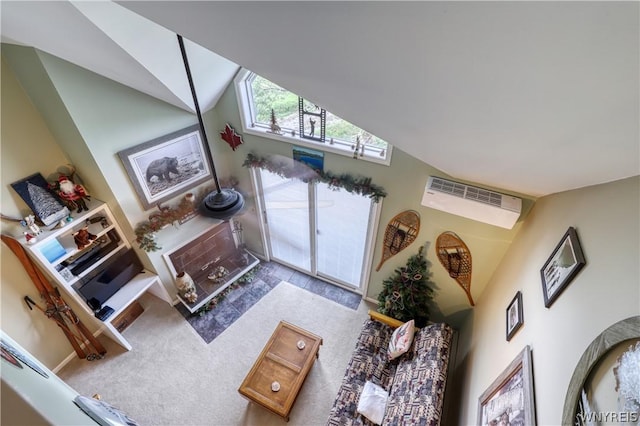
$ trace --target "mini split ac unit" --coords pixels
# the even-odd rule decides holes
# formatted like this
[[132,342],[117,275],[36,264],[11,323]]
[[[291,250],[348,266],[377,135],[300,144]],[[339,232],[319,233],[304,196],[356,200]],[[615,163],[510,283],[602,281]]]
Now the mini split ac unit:
[[474,220],[508,229],[512,229],[520,215],[523,201],[519,198],[494,192],[489,190],[471,186],[431,176],[427,182],[421,204],[425,206]]

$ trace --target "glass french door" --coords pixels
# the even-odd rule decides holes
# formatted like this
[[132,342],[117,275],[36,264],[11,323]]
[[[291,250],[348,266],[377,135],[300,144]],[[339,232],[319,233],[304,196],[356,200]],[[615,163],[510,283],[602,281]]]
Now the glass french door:
[[322,183],[308,184],[295,179],[288,179],[258,168],[256,172],[256,181],[261,200],[265,238],[272,259],[286,264],[313,276],[318,276],[352,288],[361,288],[370,246],[373,219],[377,206],[370,198],[340,190],[336,191]]
[[262,185],[263,205],[263,214],[266,222],[267,234],[270,250],[271,258],[275,259],[308,272],[312,271],[312,261],[310,223],[310,212],[309,205],[310,201],[308,184],[292,179],[287,179],[263,170],[259,170]]

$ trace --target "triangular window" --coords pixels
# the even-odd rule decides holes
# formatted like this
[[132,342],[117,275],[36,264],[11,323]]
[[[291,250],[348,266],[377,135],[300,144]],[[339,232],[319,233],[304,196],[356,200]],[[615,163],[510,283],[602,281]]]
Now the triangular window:
[[236,79],[236,86],[244,131],[291,143],[305,145],[342,155],[389,165],[391,156],[391,145],[385,141],[326,110],[321,106],[299,96],[254,73],[244,70]]

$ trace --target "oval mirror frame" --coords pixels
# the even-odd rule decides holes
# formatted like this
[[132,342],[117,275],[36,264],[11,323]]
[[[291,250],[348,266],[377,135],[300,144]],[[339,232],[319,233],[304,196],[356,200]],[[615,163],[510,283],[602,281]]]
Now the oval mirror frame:
[[615,323],[606,329],[594,339],[584,352],[579,361],[575,369],[570,381],[565,399],[562,418],[562,425],[573,425],[575,418],[579,397],[584,384],[593,368],[604,355],[617,345],[628,340],[640,338],[640,316],[634,316]]

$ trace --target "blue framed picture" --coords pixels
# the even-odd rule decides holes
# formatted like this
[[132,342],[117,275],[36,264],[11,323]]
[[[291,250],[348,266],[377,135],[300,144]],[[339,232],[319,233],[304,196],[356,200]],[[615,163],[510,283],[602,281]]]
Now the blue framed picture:
[[324,164],[324,152],[304,147],[294,146],[293,149],[293,159],[298,162],[309,166],[312,170],[316,171],[323,172]]

